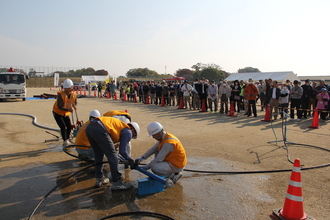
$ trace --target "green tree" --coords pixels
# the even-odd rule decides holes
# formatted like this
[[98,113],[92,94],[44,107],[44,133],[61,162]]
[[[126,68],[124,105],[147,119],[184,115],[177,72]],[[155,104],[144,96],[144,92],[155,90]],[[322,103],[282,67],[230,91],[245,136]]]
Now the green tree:
[[205,79],[218,81],[220,78],[224,78],[224,76],[222,72],[220,72],[222,71],[216,68],[209,67],[204,69],[201,72],[200,77],[204,77]]
[[[218,65],[213,63],[207,64],[205,64],[200,62],[190,67],[195,70],[192,76],[193,80],[197,78],[198,79],[200,79],[202,77],[206,78],[205,76],[202,76],[202,72],[206,69],[210,68],[211,69],[217,70],[220,76],[218,76],[219,80],[220,78],[224,78],[230,75],[230,74],[222,70],[222,68]],[[218,78],[214,78],[214,80],[216,79]],[[208,76],[207,78],[210,79]],[[206,72],[208,72],[207,70]]]
[[239,68],[238,73],[245,73],[258,72],[262,72],[257,68],[250,67],[246,67],[242,69],[240,69]]
[[107,71],[103,69],[99,70],[98,69],[95,73],[95,75],[100,75],[107,76],[108,75],[108,71]]
[[196,72],[189,69],[180,69],[176,71],[175,76],[178,77],[183,77],[187,80],[189,81],[193,79],[193,74]]
[[159,75],[156,71],[152,70],[150,70],[147,68],[136,68],[134,69],[130,69],[126,74],[127,77],[147,77],[145,78],[150,77],[158,77]]

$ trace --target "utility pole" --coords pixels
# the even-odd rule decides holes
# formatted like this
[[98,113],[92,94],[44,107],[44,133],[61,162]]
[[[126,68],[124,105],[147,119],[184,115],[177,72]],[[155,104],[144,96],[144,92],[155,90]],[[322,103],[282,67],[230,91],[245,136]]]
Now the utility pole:
[[166,71],[167,65],[165,65],[165,74],[166,76]]

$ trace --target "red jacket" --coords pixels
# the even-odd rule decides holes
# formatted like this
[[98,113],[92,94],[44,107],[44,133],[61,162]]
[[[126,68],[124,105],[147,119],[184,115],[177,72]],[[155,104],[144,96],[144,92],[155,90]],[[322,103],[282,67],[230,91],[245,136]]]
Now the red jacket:
[[258,94],[258,88],[253,84],[250,84],[246,85],[246,86],[244,90],[244,93],[247,100],[256,100],[256,98]]

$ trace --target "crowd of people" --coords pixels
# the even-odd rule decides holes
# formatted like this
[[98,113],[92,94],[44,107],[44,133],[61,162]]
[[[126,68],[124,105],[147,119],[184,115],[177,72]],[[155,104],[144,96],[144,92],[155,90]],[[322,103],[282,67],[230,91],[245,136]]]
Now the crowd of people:
[[[292,81],[288,80],[284,83],[280,83],[275,80],[269,79],[253,81],[253,79],[229,82],[222,79],[217,83],[213,80],[202,79],[191,82],[185,80],[181,81],[164,81],[159,82],[153,81],[137,81],[129,83],[120,81],[117,85],[121,99],[133,102],[140,102],[146,104],[150,104],[170,106],[178,106],[183,105],[183,109],[194,110],[205,110],[213,113],[228,114],[232,106],[235,113],[242,113],[248,117],[252,116],[257,117],[258,111],[265,111],[267,107],[270,109],[271,119],[275,120],[283,117],[283,114],[288,115],[289,119],[299,121],[312,115],[313,111],[318,110],[320,118],[323,120],[329,119],[328,115],[329,109],[329,97],[330,87],[326,85],[322,79],[317,82],[312,82],[307,79],[303,84],[297,80]],[[111,98],[113,94],[117,90],[111,90]],[[256,108],[260,105],[260,109]]]

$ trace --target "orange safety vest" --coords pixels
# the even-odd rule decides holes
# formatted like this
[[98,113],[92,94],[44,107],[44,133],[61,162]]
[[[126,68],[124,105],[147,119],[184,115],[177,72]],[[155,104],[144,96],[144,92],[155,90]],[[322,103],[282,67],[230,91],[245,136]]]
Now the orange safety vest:
[[130,128],[129,126],[120,120],[116,118],[110,117],[100,117],[96,119],[100,120],[103,123],[104,127],[110,135],[113,142],[113,143],[117,143],[120,142],[120,138],[121,132],[124,128]]
[[121,115],[126,115],[130,118],[131,118],[130,114],[126,112],[117,110],[111,110],[113,111],[109,111],[103,114],[103,116],[111,117]]
[[166,143],[168,143],[174,145],[174,151],[169,153],[165,158],[165,161],[170,163],[179,169],[184,167],[187,163],[186,153],[184,148],[180,141],[179,142],[178,138],[171,134],[167,132],[166,133],[165,137],[159,145],[158,147],[159,151],[161,150],[162,146]]
[[[70,94],[70,99],[68,96],[64,91],[58,91],[57,94],[62,96],[61,97],[63,102],[63,106],[62,107],[69,109],[73,108],[71,106],[75,104],[77,98],[75,93],[71,91]],[[64,111],[58,108],[58,101],[56,98],[56,100],[53,107],[53,112],[54,112],[60,115],[65,116],[69,116],[70,114],[70,112],[68,111]]]
[[[88,120],[79,130],[76,136],[75,143],[75,145],[79,145],[90,146],[90,143],[86,134],[86,130],[87,126],[90,122],[90,120]],[[87,150],[91,147],[75,146],[75,147],[83,150]]]

